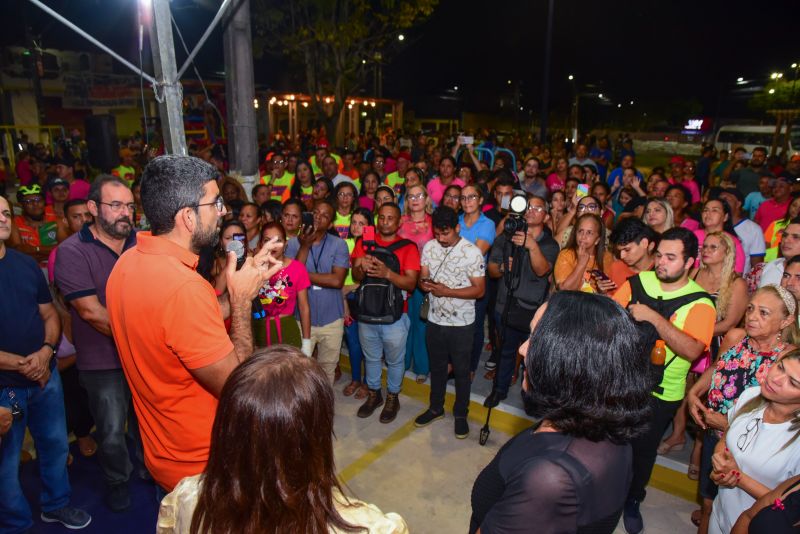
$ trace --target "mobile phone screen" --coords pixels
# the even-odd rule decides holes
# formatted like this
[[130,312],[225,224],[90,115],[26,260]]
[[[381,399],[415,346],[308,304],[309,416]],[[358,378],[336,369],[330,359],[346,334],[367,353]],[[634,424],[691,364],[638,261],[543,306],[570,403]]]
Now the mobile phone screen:
[[588,184],[578,184],[576,192],[576,194],[579,199],[588,196],[589,192],[589,188]]
[[246,241],[246,234],[240,233],[237,233],[233,234],[232,239],[243,243]]
[[508,210],[510,206],[511,196],[509,195],[504,195],[501,200],[501,203],[500,208],[504,210]]
[[308,227],[313,226],[314,222],[313,214],[310,212],[303,212],[301,217],[302,225]]
[[365,226],[363,230],[362,242],[375,242],[375,226]]

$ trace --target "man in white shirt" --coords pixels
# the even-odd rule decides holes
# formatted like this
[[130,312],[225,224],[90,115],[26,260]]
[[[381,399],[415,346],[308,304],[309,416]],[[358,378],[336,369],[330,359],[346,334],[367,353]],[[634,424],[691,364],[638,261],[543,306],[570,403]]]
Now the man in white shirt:
[[731,221],[734,227],[735,232],[741,243],[747,259],[745,263],[744,274],[747,274],[753,266],[763,261],[765,254],[765,244],[764,235],[759,225],[743,216],[742,211],[744,200],[743,195],[736,189],[725,189],[719,195],[719,199],[724,200],[728,203],[731,209]]
[[781,281],[786,258],[790,258],[796,255],[800,254],[800,217],[793,218],[783,231],[780,246],[781,257],[766,264],[763,269],[758,286],[761,287],[771,284],[779,285]]
[[455,421],[455,436],[462,440],[470,434],[467,418],[470,389],[470,364],[475,316],[475,300],[483,296],[485,289],[485,265],[483,255],[476,245],[459,236],[460,228],[456,212],[449,207],[441,206],[433,213],[432,222],[435,239],[426,243],[422,252],[419,288],[428,293],[430,301],[426,339],[430,359],[431,381],[429,409],[415,419],[415,426],[422,427],[444,417],[444,402],[448,371],[448,362],[452,362],[456,389],[456,398],[453,410]]

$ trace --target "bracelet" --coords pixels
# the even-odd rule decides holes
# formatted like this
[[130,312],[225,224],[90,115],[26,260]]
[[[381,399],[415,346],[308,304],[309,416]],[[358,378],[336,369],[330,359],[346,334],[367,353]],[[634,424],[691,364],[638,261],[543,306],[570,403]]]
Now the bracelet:
[[45,346],[49,347],[52,351],[52,356],[56,355],[57,351],[57,347],[54,345],[48,342],[44,342],[42,346],[44,347]]

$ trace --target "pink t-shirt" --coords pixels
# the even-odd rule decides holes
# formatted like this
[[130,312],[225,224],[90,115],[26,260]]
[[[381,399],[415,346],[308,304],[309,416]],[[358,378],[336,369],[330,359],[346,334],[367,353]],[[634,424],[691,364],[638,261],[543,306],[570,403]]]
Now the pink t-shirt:
[[25,186],[29,185],[32,180],[32,172],[30,166],[30,162],[27,160],[23,160],[18,162],[16,166],[16,170],[20,183],[20,185]]
[[86,181],[81,179],[75,179],[70,185],[69,200],[82,199],[87,199],[90,188],[90,184]]
[[547,177],[546,181],[546,185],[548,189],[551,193],[558,190],[563,190],[565,186],[565,181],[561,180],[557,173],[552,173]]
[[438,177],[428,182],[427,189],[428,193],[434,205],[438,206],[443,196],[444,191],[451,185],[457,185],[461,187],[465,187],[465,183],[459,178],[454,178],[449,185],[443,185],[439,177]]
[[[735,271],[741,275],[744,270],[746,257],[740,241],[737,236],[731,234],[726,232],[727,234],[733,241],[735,246]],[[694,266],[699,267],[700,263],[700,257],[699,255],[702,251],[702,247],[706,234],[705,229],[699,229],[693,232],[698,240],[699,249],[698,252],[698,257]]]
[[292,315],[295,310],[298,292],[307,289],[311,284],[305,265],[292,259],[289,265],[273,276],[259,291],[258,297],[261,301],[267,316],[276,317]]
[[792,198],[790,197],[784,202],[779,204],[772,198],[770,198],[761,203],[754,217],[754,221],[759,224],[764,232],[765,232],[773,221],[783,218],[786,214],[787,210]]
[[684,181],[679,184],[685,187],[691,194],[691,203],[694,204],[700,202],[701,198],[699,187],[696,181],[692,180],[690,181]]
[[374,199],[372,199],[366,196],[360,196],[358,199],[359,207],[367,209],[370,211],[374,211],[375,203]]
[[696,220],[690,217],[686,217],[679,226],[694,232],[700,229],[700,223]]
[[425,244],[433,238],[432,218],[431,215],[426,214],[424,222],[416,222],[412,220],[410,215],[403,215],[401,218],[401,225],[397,233],[399,237],[413,241],[417,246],[420,253]]

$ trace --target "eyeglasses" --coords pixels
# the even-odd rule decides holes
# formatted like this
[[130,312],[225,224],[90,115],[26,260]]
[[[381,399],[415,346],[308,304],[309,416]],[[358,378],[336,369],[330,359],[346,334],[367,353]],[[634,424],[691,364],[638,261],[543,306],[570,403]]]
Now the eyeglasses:
[[761,418],[755,418],[748,423],[746,427],[746,431],[743,435],[742,433],[737,440],[737,446],[743,453],[752,442],[755,438],[758,432]]
[[599,209],[599,205],[596,203],[591,203],[587,204],[581,204],[577,206],[577,211],[595,211]]
[[21,203],[25,205],[36,204],[42,203],[44,201],[42,197],[38,196],[27,198],[21,200]]
[[480,198],[479,195],[475,194],[470,194],[472,195],[461,195],[459,199],[463,202],[472,201],[478,200],[476,199]]
[[526,211],[532,211],[535,213],[541,213],[546,211],[545,207],[539,206],[528,206]]
[[273,160],[273,165],[281,165],[285,163],[287,163],[283,160],[275,160],[274,162]]
[[409,194],[408,197],[409,200],[418,200],[425,199],[427,195],[425,194],[427,193],[419,193],[417,194]]
[[127,208],[128,212],[135,212],[136,208],[135,203],[123,203],[118,201],[114,201],[110,203],[104,202],[98,202],[98,204],[109,206],[112,212],[116,213],[120,212],[123,208]]
[[207,206],[211,205],[215,206],[215,207],[218,212],[223,212],[225,205],[222,197],[218,196],[213,202],[205,203],[201,203],[186,207],[191,207],[198,208],[203,206]]
[[456,195],[444,195],[444,197],[443,198],[451,200],[458,202],[460,200],[460,196]]

